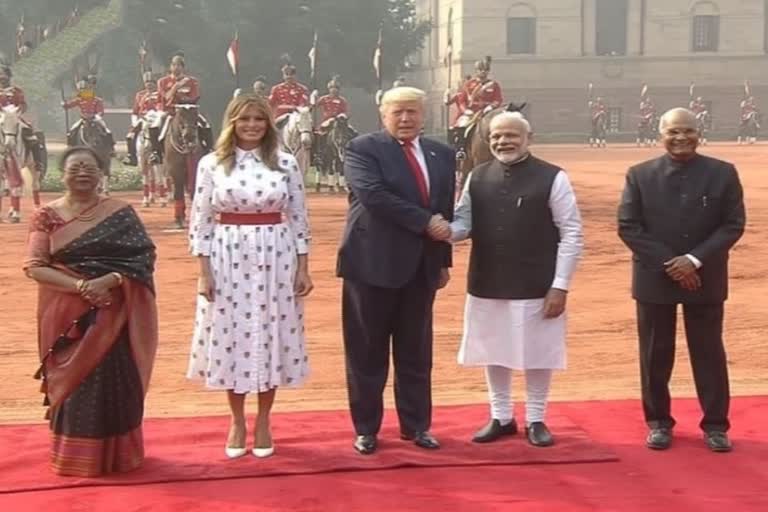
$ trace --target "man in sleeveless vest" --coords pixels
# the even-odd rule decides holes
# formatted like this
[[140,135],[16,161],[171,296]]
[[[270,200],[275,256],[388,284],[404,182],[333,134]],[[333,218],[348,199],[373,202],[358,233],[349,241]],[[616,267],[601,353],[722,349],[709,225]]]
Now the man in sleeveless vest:
[[458,360],[461,365],[485,367],[490,401],[490,421],[472,437],[474,442],[487,443],[518,432],[510,393],[512,370],[524,370],[527,390],[525,432],[529,443],[540,447],[553,445],[554,440],[544,420],[553,370],[566,368],[566,299],[570,283],[582,251],[583,241],[581,217],[571,185],[565,172],[559,167],[529,154],[530,124],[519,112],[504,112],[493,118],[490,127],[490,148],[494,158],[474,169],[467,179],[451,227],[451,241],[472,240],[463,336]]

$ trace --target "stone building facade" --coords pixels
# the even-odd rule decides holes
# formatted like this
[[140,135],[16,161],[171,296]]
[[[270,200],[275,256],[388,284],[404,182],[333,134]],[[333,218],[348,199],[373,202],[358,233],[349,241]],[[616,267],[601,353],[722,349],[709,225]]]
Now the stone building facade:
[[[423,50],[412,57],[408,81],[427,90],[430,96],[430,133],[443,133],[448,113],[441,102],[450,77],[454,87],[461,76],[472,73],[474,61],[490,55],[493,63],[492,76],[503,84],[505,100],[529,102],[528,116],[539,134],[562,139],[578,139],[588,128],[588,84],[592,82],[594,94],[603,97],[611,115],[611,131],[628,136],[636,131],[640,93],[643,83],[648,85],[649,93],[660,111],[689,104],[689,84],[695,83],[695,93],[711,103],[714,131],[724,136],[734,136],[746,81],[760,108],[768,109],[768,0],[416,0],[419,18],[431,20],[433,27]],[[447,63],[448,36],[452,40],[453,58]]]

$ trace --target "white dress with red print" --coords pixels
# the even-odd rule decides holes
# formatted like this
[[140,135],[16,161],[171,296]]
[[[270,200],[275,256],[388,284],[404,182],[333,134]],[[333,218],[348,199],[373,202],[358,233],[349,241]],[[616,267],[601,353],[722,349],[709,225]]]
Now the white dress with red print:
[[[280,152],[279,157],[280,170],[271,170],[261,160],[257,152],[237,149],[234,169],[228,175],[217,161],[216,155],[210,153],[200,161],[190,224],[190,246],[192,255],[209,257],[215,285],[214,299],[211,303],[199,295],[187,377],[204,380],[211,389],[232,390],[236,393],[264,392],[274,388],[298,386],[306,379],[308,372],[304,326],[303,301],[294,294],[294,281],[297,268],[297,254],[307,254],[310,237],[302,176],[293,156]],[[215,218],[220,213],[251,214],[282,213],[283,222],[275,225],[222,225]]]

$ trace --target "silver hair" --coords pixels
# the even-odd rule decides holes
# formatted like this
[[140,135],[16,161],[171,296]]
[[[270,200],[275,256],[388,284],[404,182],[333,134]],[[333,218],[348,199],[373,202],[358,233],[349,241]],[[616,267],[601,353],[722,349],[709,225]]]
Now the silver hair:
[[511,121],[517,122],[523,126],[528,134],[532,133],[532,128],[530,123],[521,112],[515,112],[505,111],[494,116],[490,123],[489,130],[493,130],[495,126],[502,122]]
[[660,134],[663,130],[665,125],[670,117],[674,115],[683,114],[690,117],[691,120],[696,121],[696,114],[688,108],[678,107],[677,108],[673,108],[667,111],[660,117],[659,121],[658,130]]

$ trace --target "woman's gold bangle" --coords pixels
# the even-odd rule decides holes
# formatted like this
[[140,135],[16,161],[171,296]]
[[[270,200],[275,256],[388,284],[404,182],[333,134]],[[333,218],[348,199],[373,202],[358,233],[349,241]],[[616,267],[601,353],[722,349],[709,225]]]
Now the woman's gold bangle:
[[83,279],[80,279],[76,281],[76,288],[79,293],[82,293],[85,287],[86,283],[87,282]]

